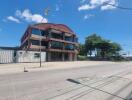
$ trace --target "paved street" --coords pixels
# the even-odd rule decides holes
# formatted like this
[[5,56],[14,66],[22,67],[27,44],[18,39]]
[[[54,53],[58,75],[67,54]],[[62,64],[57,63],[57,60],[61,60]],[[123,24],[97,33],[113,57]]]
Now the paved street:
[[[132,100],[132,62],[124,62],[118,63],[120,62],[114,63],[104,63],[105,64],[101,64],[92,66],[83,66],[75,68],[75,67],[65,69],[61,68],[61,69],[48,70],[36,71],[25,73],[16,73],[0,75],[0,100]],[[69,66],[68,63],[67,66]]]

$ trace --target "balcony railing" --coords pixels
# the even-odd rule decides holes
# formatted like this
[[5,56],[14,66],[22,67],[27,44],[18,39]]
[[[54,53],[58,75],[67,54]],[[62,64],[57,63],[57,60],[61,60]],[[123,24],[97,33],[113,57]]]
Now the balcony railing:
[[40,49],[45,50],[46,48],[46,46],[41,46],[35,45],[31,45],[31,47],[29,48],[34,49]]
[[63,49],[63,43],[59,42],[51,42],[51,48],[56,49]]
[[73,42],[73,38],[69,37],[65,37],[65,41],[68,41]]
[[74,42],[78,43],[78,38],[74,38]]
[[74,45],[68,44],[70,45],[66,45],[65,48],[65,50],[74,50],[75,49]]
[[46,37],[48,33],[47,31],[43,30],[36,29],[32,29],[31,33],[32,35],[41,36],[45,36]]
[[61,39],[63,39],[63,35],[61,34],[51,33],[50,38],[59,39],[63,40]]

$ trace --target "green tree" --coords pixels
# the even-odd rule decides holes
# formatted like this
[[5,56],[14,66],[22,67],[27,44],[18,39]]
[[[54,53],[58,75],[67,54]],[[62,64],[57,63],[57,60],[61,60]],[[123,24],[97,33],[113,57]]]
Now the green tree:
[[85,44],[84,43],[85,53],[90,55],[91,56],[92,55],[92,51],[96,51],[97,52],[97,56],[104,58],[104,57],[108,57],[115,56],[119,55],[119,51],[121,50],[121,47],[118,43],[112,42],[108,40],[104,39],[101,37],[95,34],[91,34],[93,35],[86,37]]
[[86,56],[86,52],[85,45],[83,44],[79,44],[79,55],[81,55]]
[[113,56],[118,56],[119,55],[119,51],[123,50],[122,49],[120,45],[120,44],[113,42],[114,43],[110,43],[111,49],[110,47],[110,52],[112,55]]
[[103,40],[102,39],[101,37],[96,35],[97,34],[93,34],[90,36],[86,37],[85,44],[86,53],[90,55],[91,56],[92,55],[92,51],[96,49],[98,44],[99,43]]
[[111,48],[110,44],[108,40],[102,40],[101,43],[98,43],[97,48],[100,49],[100,54],[102,58],[106,57],[106,56],[110,50]]

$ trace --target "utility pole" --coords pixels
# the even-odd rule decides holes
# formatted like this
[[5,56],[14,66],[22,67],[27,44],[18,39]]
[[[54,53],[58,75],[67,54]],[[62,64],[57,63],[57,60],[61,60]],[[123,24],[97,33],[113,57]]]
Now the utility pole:
[[[40,35],[40,41],[39,39],[40,44],[39,42],[40,48],[39,47],[40,51],[39,49],[40,53],[40,67],[42,67],[41,54],[42,50],[41,46],[42,46],[41,42],[42,42],[41,34],[42,36],[41,31],[41,29],[39,29]],[[44,15],[47,16],[49,12],[49,8],[46,8],[44,11]],[[41,24],[43,22],[44,18],[44,16],[41,21]]]
[[[40,42],[39,40],[40,44],[39,42],[40,46],[40,68],[42,66],[41,63],[41,50],[42,52],[41,47],[41,41],[42,41],[41,37],[40,38]],[[41,29],[40,31],[40,36],[41,36]]]

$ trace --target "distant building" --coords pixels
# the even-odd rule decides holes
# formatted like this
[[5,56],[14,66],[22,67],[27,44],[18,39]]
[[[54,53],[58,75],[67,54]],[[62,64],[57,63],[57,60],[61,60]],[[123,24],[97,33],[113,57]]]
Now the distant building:
[[42,52],[46,52],[46,61],[73,61],[77,59],[78,49],[77,51],[78,45],[78,39],[76,35],[68,26],[60,24],[44,23],[39,23],[41,24],[37,24],[29,26],[25,32],[21,39],[21,47],[20,45],[21,50],[34,51],[39,51],[41,47]]
[[120,55],[123,57],[128,60],[132,60],[132,55],[129,51],[125,52],[127,51],[124,51],[120,52]]

